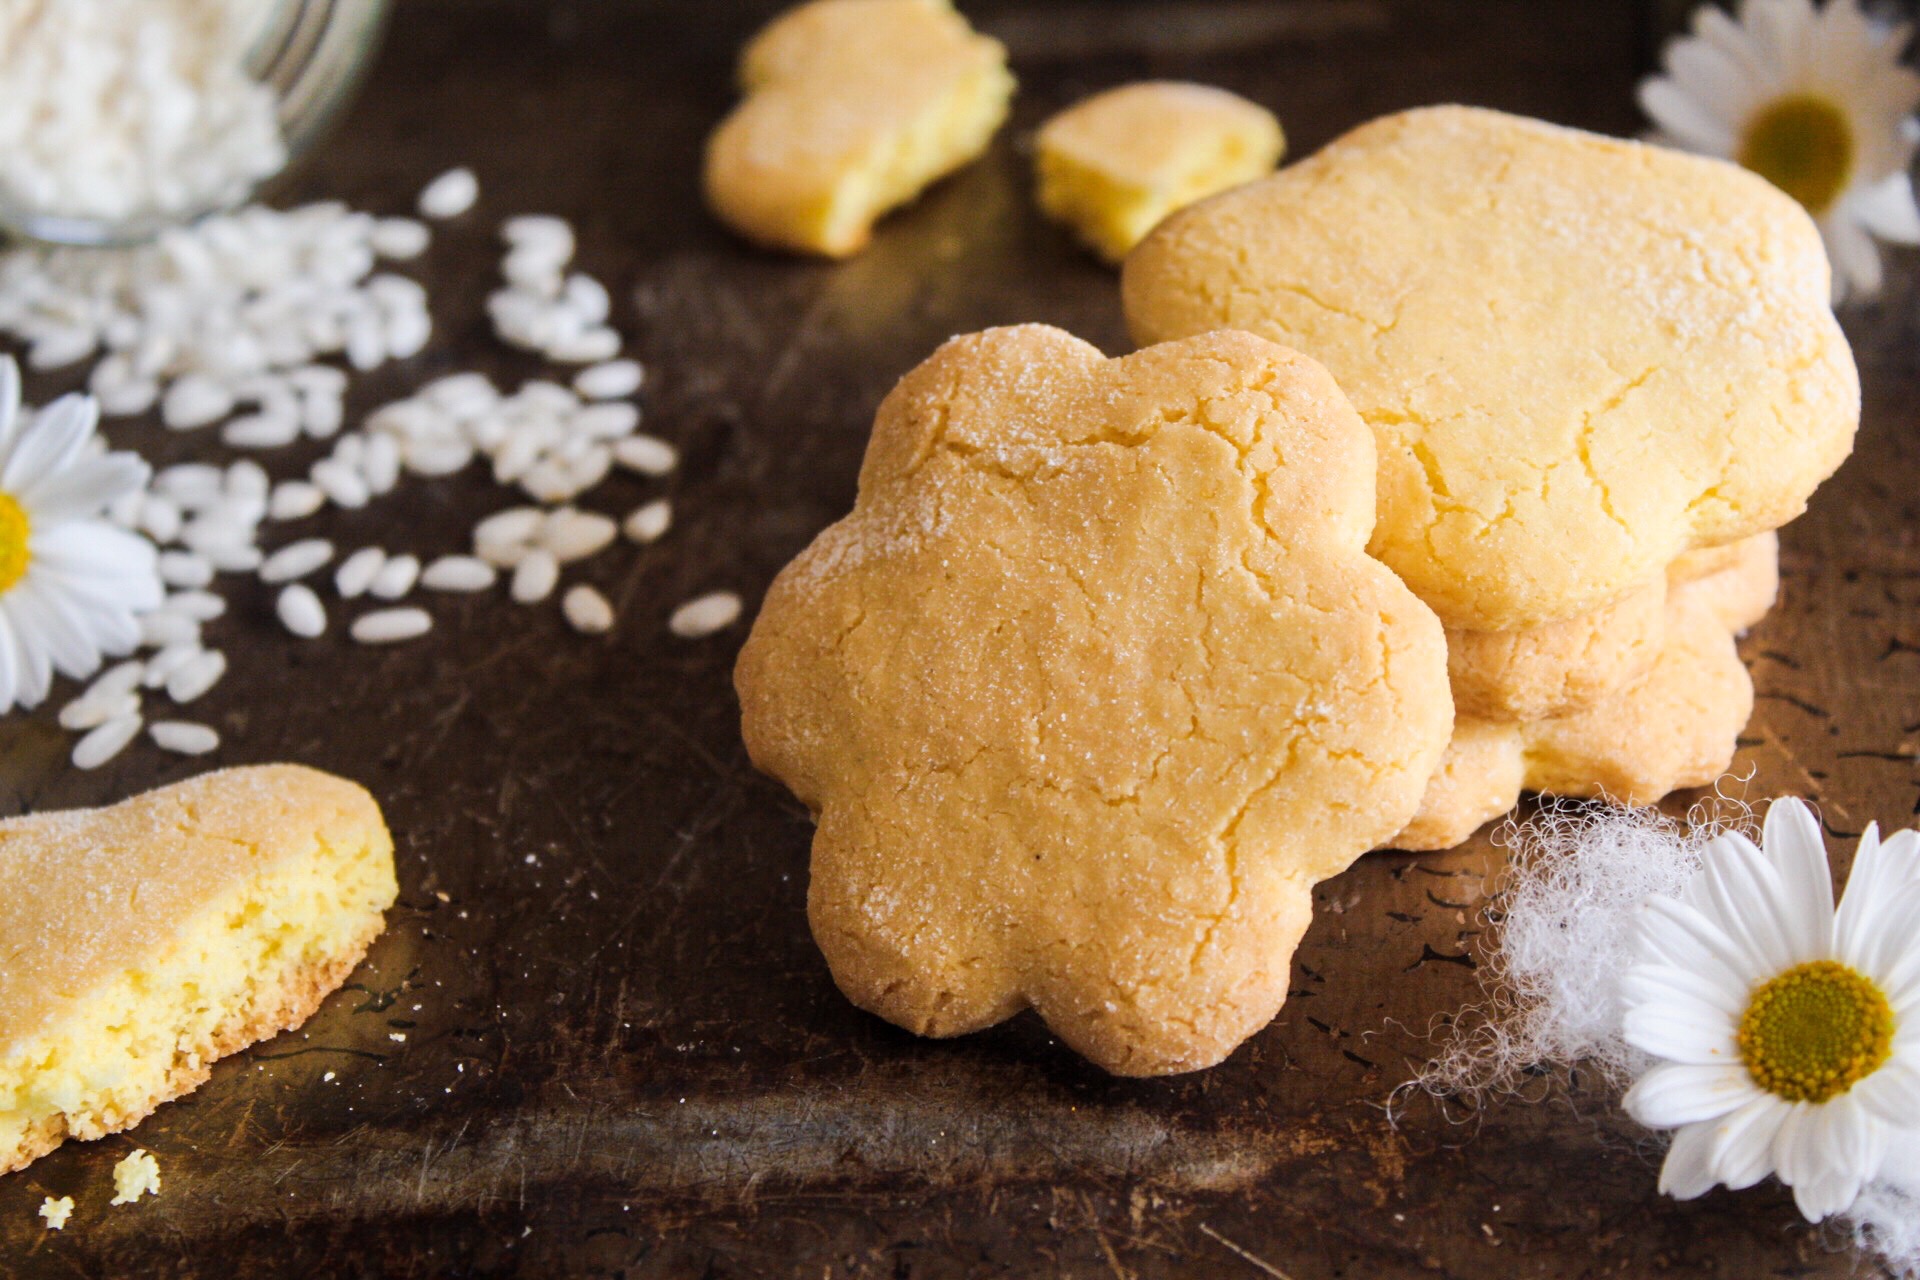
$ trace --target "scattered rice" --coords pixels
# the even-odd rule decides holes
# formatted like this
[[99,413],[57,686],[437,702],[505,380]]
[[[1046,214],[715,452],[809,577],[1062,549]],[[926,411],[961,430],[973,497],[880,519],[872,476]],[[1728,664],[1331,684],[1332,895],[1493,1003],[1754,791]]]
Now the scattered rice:
[[304,584],[296,583],[283,590],[276,600],[276,613],[283,626],[296,637],[311,639],[323,635],[327,626],[326,610],[316,593]]
[[698,597],[679,606],[670,617],[669,628],[674,635],[689,639],[706,637],[730,626],[740,617],[743,602],[736,593],[720,591]]
[[552,593],[558,581],[559,561],[550,551],[537,548],[526,553],[515,567],[510,587],[510,596],[519,604],[532,604],[544,600]]
[[183,721],[159,721],[149,726],[149,733],[156,744],[164,750],[178,754],[197,756],[209,753],[218,748],[220,741],[217,731],[206,725]]
[[569,589],[563,597],[562,608],[565,618],[575,630],[584,634],[602,634],[611,630],[615,620],[613,608],[604,595],[592,586],[580,584]]
[[670,526],[672,518],[671,504],[665,499],[656,499],[636,508],[623,520],[622,529],[628,539],[639,544],[649,544],[663,536]]
[[73,748],[70,761],[76,769],[91,770],[102,766],[119,754],[140,732],[142,720],[138,713],[119,716],[100,725],[84,735]]
[[463,593],[472,593],[486,590],[494,585],[498,576],[497,572],[489,563],[475,557],[454,555],[441,557],[421,571],[420,584],[430,590]]
[[432,627],[432,618],[425,610],[415,607],[405,607],[377,610],[363,615],[351,625],[350,634],[355,641],[368,645],[400,642],[426,634]]
[[458,167],[439,175],[422,190],[418,199],[418,209],[422,216],[436,220],[445,220],[459,217],[473,207],[479,197],[479,185],[475,174],[468,168]]
[[334,555],[334,545],[324,538],[311,538],[294,542],[279,549],[265,559],[259,568],[258,575],[262,582],[272,584],[290,582],[307,576],[330,562]]

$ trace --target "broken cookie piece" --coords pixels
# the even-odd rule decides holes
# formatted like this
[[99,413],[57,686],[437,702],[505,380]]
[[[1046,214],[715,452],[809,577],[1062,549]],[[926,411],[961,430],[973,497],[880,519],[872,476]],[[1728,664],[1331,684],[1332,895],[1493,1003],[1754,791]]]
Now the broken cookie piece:
[[367,951],[396,895],[391,839],[374,799],[356,784],[297,765],[217,771],[101,809],[51,812],[0,821],[0,1076],[0,1172],[18,1169],[71,1137],[87,1140],[124,1129],[205,1081],[215,1060],[305,1021]]
[[750,43],[742,56],[740,76],[745,97],[709,140],[705,169],[706,195],[716,215],[748,238],[768,246],[838,258],[865,247],[876,219],[979,155],[1005,118],[1014,86],[1001,44],[977,33],[945,0],[814,0],[777,18]]
[[735,671],[749,753],[817,814],[808,911],[836,982],[855,1003],[921,1035],[952,1036],[988,1027],[1031,1005],[1070,1046],[1113,1073],[1149,1076],[1212,1066],[1272,1018],[1287,995],[1291,955],[1310,919],[1313,888],[1410,820],[1452,725],[1440,623],[1364,547],[1371,531],[1374,457],[1370,433],[1319,364],[1248,333],[1212,333],[1115,359],[1057,329],[1032,324],[955,338],[903,379],[879,409],[852,514],[823,532],[774,582]]
[[1125,85],[1087,98],[1050,118],[1036,135],[1037,198],[1042,210],[1071,229],[1109,262],[1117,263],[1158,223],[1175,210],[1271,173],[1285,149],[1280,122],[1265,108],[1224,90],[1200,84],[1160,81]]

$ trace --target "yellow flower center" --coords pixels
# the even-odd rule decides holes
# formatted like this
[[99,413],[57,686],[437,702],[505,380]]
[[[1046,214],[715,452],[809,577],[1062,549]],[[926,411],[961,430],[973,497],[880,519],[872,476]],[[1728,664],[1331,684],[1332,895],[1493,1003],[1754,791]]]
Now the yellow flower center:
[[1746,1070],[1758,1086],[1786,1100],[1823,1103],[1844,1092],[1883,1065],[1889,1059],[1896,1024],[1889,1001],[1876,984],[1852,968],[1836,961],[1824,960],[1796,965],[1756,988],[1738,1029],[1737,1042]]
[[1739,144],[1737,162],[1761,175],[1801,203],[1813,216],[1823,214],[1846,189],[1855,158],[1855,141],[1846,113],[1829,99],[1805,92],[1782,97],[1758,111],[1749,121]]
[[26,512],[16,500],[4,492],[0,492],[0,594],[7,593],[25,574],[30,560],[29,545],[30,524]]

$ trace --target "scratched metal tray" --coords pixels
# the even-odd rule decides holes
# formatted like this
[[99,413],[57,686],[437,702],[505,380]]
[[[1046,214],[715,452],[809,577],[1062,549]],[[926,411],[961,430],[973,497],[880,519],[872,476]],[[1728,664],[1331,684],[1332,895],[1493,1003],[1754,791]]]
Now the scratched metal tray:
[[[741,631],[689,645],[663,631],[672,604],[707,588],[760,592],[779,565],[848,505],[871,411],[891,382],[949,334],[1010,321],[1045,320],[1124,351],[1113,276],[1032,215],[1021,140],[1044,115],[1089,89],[1152,74],[1202,78],[1275,107],[1300,155],[1367,116],[1426,101],[1467,100],[1621,133],[1637,128],[1631,88],[1649,48],[1640,6],[1541,0],[1096,4],[980,0],[964,7],[1011,46],[1023,87],[1015,123],[988,157],[888,224],[869,253],[836,267],[744,250],[699,211],[700,139],[728,104],[729,58],[770,5],[409,3],[347,128],[288,194],[401,212],[431,174],[471,162],[486,187],[480,214],[444,230],[424,264],[441,330],[426,355],[356,385],[360,409],[460,367],[518,380],[538,367],[495,347],[480,314],[496,265],[495,219],[537,209],[576,219],[586,268],[625,287],[616,319],[649,363],[648,420],[685,451],[671,536],[591,563],[624,624],[598,641],[495,597],[436,602],[442,623],[427,641],[380,651],[286,638],[256,591],[213,628],[234,669],[202,706],[227,739],[217,763],[294,759],[355,776],[381,797],[398,837],[402,898],[368,963],[305,1029],[227,1061],[202,1090],[126,1135],[69,1147],[0,1182],[0,1275],[1204,1276],[1851,1275],[1768,1191],[1675,1205],[1654,1195],[1654,1165],[1599,1092],[1576,1080],[1471,1118],[1414,1105],[1394,1127],[1383,1104],[1430,1048],[1429,1027],[1477,994],[1473,956],[1488,879],[1502,855],[1483,837],[1445,856],[1374,855],[1323,887],[1281,1017],[1217,1070],[1163,1081],[1114,1081],[1083,1065],[1028,1018],[959,1042],[921,1042],[850,1008],[834,989],[804,925],[808,824],[801,808],[746,763],[728,676]],[[1867,388],[1860,453],[1785,536],[1783,602],[1744,644],[1761,693],[1739,757],[1755,794],[1813,794],[1838,833],[1914,811],[1920,632],[1913,406],[1920,398],[1912,261],[1903,258],[1886,301],[1849,317]],[[94,775],[63,767],[70,740],[45,713],[0,721],[0,813],[108,801],[197,767],[138,748]],[[333,538],[453,551],[502,494],[468,477],[415,487],[408,508],[326,517]],[[108,1211],[109,1166],[137,1144],[158,1154],[166,1183],[160,1198]],[[205,447],[138,422],[111,432],[169,458]],[[32,1211],[49,1192],[80,1202],[65,1234],[43,1233]],[[594,500],[617,513],[659,488],[625,478]]]

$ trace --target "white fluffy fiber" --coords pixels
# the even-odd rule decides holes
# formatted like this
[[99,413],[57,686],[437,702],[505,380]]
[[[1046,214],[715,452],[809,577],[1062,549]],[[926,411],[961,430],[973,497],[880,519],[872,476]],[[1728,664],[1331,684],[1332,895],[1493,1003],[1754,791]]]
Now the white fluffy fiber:
[[1632,960],[1635,911],[1652,894],[1677,896],[1699,864],[1702,848],[1728,825],[1701,817],[1684,825],[1655,811],[1566,802],[1544,807],[1529,823],[1508,826],[1497,839],[1511,849],[1510,864],[1491,911],[1499,942],[1480,970],[1491,999],[1457,1019],[1455,1036],[1415,1083],[1437,1097],[1464,1096],[1472,1100],[1514,1090],[1540,1066],[1593,1065],[1622,1088],[1652,1061],[1622,1038],[1621,979]]
[[[1725,811],[1700,808],[1683,823],[1651,810],[1569,802],[1544,807],[1530,822],[1508,826],[1499,839],[1511,850],[1509,869],[1488,914],[1497,927],[1497,942],[1481,968],[1489,1002],[1454,1019],[1451,1040],[1410,1086],[1443,1100],[1457,1098],[1476,1105],[1493,1096],[1515,1092],[1545,1067],[1591,1067],[1623,1090],[1655,1060],[1623,1039],[1621,978],[1632,961],[1637,910],[1650,895],[1679,896],[1712,837],[1731,828],[1753,833],[1752,814],[1740,801],[1725,801]],[[1895,1275],[1920,1280],[1920,1151],[1898,1149],[1881,1176],[1837,1222],[1859,1248],[1876,1253]]]

